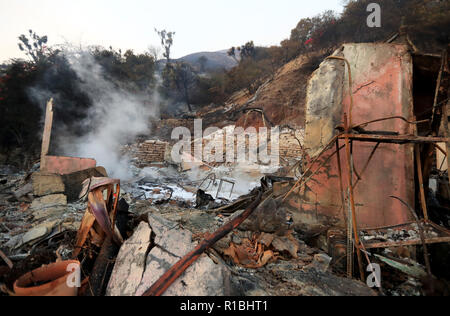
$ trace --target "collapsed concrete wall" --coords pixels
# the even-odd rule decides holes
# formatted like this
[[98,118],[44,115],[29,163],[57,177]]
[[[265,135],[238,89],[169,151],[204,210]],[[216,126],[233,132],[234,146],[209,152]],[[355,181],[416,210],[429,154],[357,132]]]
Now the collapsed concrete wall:
[[[218,166],[230,160],[231,151],[235,151],[232,157],[236,162],[237,156],[237,149],[239,145],[236,136],[234,139],[234,148],[227,148],[227,136],[234,133],[235,126],[231,125],[205,136],[201,139],[192,140],[190,148],[190,152],[186,152],[190,146],[184,147],[186,157],[191,157],[195,152],[195,146],[202,146],[203,161],[212,166]],[[144,142],[124,146],[121,150],[122,154],[131,157],[134,164],[139,168],[143,168],[156,164],[154,163],[171,162],[172,144],[156,140],[148,140]],[[300,129],[296,130],[286,128],[280,131],[279,138],[279,152],[281,163],[301,159],[304,153],[303,148],[304,130]],[[255,152],[266,149],[259,141],[260,134],[251,134],[245,138],[245,151],[247,155],[252,146],[249,144],[256,144],[255,148]],[[275,161],[274,155],[278,155],[278,151],[272,153],[270,136],[271,136],[270,128],[267,133],[267,153],[271,161]],[[201,165],[199,160],[192,165]]]
[[[267,135],[267,153],[270,160],[273,161],[277,158],[273,157],[279,153],[281,165],[282,164],[289,161],[301,159],[304,153],[303,147],[304,135],[304,131],[300,129],[296,130],[290,129],[284,129],[280,131],[278,144],[279,146],[278,151],[272,151],[272,144],[269,130]],[[202,139],[203,157],[203,161],[216,165],[217,159],[222,156],[222,162],[226,162],[228,155],[234,150],[234,159],[236,162],[237,156],[237,148],[242,144],[238,144],[237,138],[234,138],[234,148],[227,148],[227,135],[233,134],[234,126],[229,126],[207,136]],[[250,150],[255,149],[256,153],[266,149],[265,144],[261,144],[261,134],[257,133],[255,134],[251,134],[245,138],[245,151],[248,156]],[[191,152],[194,153],[195,149],[195,144],[199,144],[200,140],[196,140],[192,143]],[[216,152],[220,152],[220,154],[216,157]]]

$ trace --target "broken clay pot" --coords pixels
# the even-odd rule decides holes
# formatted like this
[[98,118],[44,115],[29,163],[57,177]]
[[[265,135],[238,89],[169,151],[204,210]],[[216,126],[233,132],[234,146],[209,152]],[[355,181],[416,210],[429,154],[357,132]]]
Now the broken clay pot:
[[[14,284],[14,291],[17,296],[77,296],[78,292],[78,288],[69,286],[67,281],[74,273],[70,265],[76,265],[80,266],[80,262],[72,260],[70,261],[57,262],[49,265],[45,265],[26,274],[19,278]],[[32,284],[38,284],[35,286]]]

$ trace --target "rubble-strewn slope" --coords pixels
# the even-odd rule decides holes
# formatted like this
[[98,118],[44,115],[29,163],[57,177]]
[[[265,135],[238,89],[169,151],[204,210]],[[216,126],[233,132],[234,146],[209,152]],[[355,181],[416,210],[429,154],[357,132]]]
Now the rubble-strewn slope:
[[209,125],[220,125],[220,122],[231,118],[237,122],[237,126],[264,126],[264,121],[260,112],[254,111],[249,111],[249,109],[256,109],[263,110],[268,121],[275,126],[279,126],[288,125],[294,128],[304,128],[305,111],[306,87],[310,76],[323,58],[322,53],[315,53],[312,55],[303,55],[286,64],[279,69],[272,78],[268,78],[265,83],[261,85],[256,93],[252,95],[248,94],[245,89],[236,93],[227,101],[224,107],[216,108],[206,108],[198,112],[197,115],[205,119]]
[[[262,109],[270,122],[275,125],[289,125],[293,127],[300,128],[304,126],[305,109],[306,87],[310,74],[304,68],[309,59],[304,56],[300,57],[281,67],[270,82],[262,86],[257,96],[255,101],[247,106],[249,108],[258,108]],[[247,127],[248,125],[257,126],[265,126],[260,114],[256,112],[251,112],[246,120],[247,115],[243,115],[238,121],[237,125]]]

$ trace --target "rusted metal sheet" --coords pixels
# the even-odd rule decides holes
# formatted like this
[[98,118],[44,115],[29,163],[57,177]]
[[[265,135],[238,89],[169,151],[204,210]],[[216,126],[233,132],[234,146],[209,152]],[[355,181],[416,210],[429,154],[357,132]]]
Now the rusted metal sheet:
[[[414,206],[414,144],[396,144],[384,143],[376,136],[363,136],[363,142],[353,142],[352,147],[354,183],[358,180],[358,176],[367,164],[367,168],[355,188],[354,199],[359,228],[399,225],[412,220],[410,213],[388,197],[392,195],[400,197],[409,204]],[[352,91],[354,103],[352,114],[352,126],[386,117],[401,116],[413,122],[412,77],[412,59],[405,45],[383,44],[346,44],[337,54],[345,58],[350,62],[352,74]],[[317,224],[318,226],[336,224],[344,227],[345,222],[343,217],[338,162],[335,158],[324,165],[320,171],[296,194],[292,194],[286,202],[297,211],[297,218],[304,224]],[[316,132],[307,126],[307,137],[322,137],[321,143],[325,144],[330,140],[322,138],[337,135],[336,131],[323,130],[325,125],[320,123],[323,117],[327,121],[326,115],[335,115],[337,106],[342,115],[341,122],[343,122],[345,113],[349,113],[350,97],[348,86],[348,74],[346,70],[343,88],[342,104],[329,104],[329,110],[322,103],[318,109],[307,109],[307,123],[320,129]],[[413,135],[414,131],[412,125],[400,120],[385,120],[368,125],[364,130],[371,131],[387,131],[396,132],[402,135]],[[348,169],[345,155],[341,155],[342,174],[348,174]],[[323,162],[336,150],[332,147],[320,160]],[[373,155],[373,150],[376,144],[364,141],[369,138],[380,144]],[[349,188],[348,181],[344,176],[343,184],[344,188]],[[329,61],[325,63],[344,63],[338,60]],[[398,136],[399,141],[410,141]],[[313,114],[308,119],[308,112]],[[307,98],[311,98],[309,90]],[[349,205],[344,205],[346,211]]]
[[45,166],[43,171],[62,175],[69,174],[80,171],[96,167],[96,160],[93,159],[83,158],[61,157],[57,156],[45,156]]

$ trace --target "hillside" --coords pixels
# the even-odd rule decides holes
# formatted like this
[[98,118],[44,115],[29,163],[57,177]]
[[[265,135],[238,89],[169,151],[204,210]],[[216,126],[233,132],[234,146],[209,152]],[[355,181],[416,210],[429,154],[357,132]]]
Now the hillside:
[[[196,114],[201,117],[210,125],[222,126],[227,124],[231,121],[235,121],[237,126],[256,126],[254,127],[264,126],[264,121],[260,112],[251,110],[253,109],[262,110],[269,125],[278,126],[288,125],[294,128],[304,128],[306,89],[309,77],[318,66],[323,57],[322,53],[315,53],[311,55],[302,55],[281,67],[272,78],[267,78],[264,84],[260,86],[257,92],[251,95],[245,90],[237,91],[222,107],[211,108],[207,107]],[[222,119],[227,116],[227,123]]]
[[[195,68],[203,72],[208,72],[220,70],[229,70],[236,66],[237,66],[237,62],[231,57],[227,55],[227,50],[222,50],[215,52],[201,52],[193,53],[178,59],[170,60],[173,62],[185,62],[189,64]],[[158,61],[159,67],[162,71],[167,63],[165,59],[164,59]],[[202,65],[201,57],[204,57],[204,65]]]
[[194,53],[181,58],[178,60],[186,62],[199,69],[203,66],[201,65],[200,58],[205,57],[205,71],[212,71],[220,69],[224,69],[228,70],[236,66],[237,62],[231,57],[227,55],[226,49],[221,51],[213,52],[204,52]]

